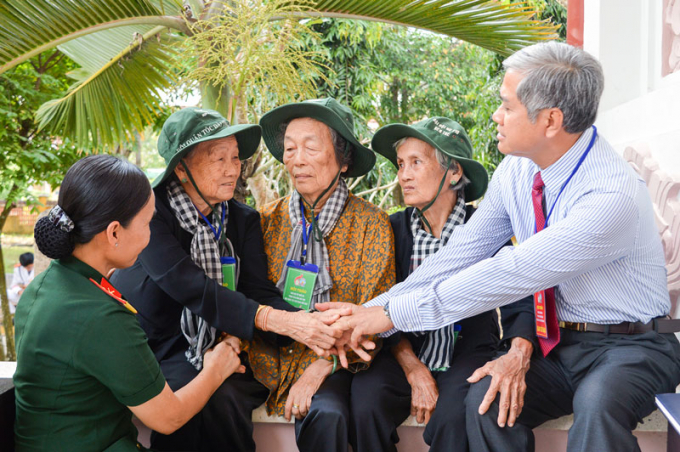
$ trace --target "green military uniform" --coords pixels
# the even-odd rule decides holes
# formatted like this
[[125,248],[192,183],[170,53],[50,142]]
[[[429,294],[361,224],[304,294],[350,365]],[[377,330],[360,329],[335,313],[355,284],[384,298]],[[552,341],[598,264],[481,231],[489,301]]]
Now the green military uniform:
[[91,281],[102,282],[102,274],[72,256],[51,263],[50,267],[36,278],[25,291],[16,314],[18,364],[14,378],[17,408],[16,431],[16,451],[104,451],[108,452],[135,451],[142,449],[137,443],[137,431],[131,421],[131,411],[126,407],[139,405],[160,394],[165,385],[165,379],[134,314]]

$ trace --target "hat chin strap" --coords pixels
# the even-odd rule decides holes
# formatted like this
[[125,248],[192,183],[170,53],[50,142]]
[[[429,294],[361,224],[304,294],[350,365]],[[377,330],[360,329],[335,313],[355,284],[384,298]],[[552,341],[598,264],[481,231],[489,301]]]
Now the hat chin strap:
[[436,194],[434,198],[430,201],[421,209],[415,208],[417,214],[423,223],[429,230],[432,235],[433,231],[431,226],[425,217],[424,212],[430,208],[435,202],[440,194],[443,187],[446,181],[448,170],[451,164],[452,159],[448,155],[447,164],[447,169],[443,176]]
[[[315,209],[318,203],[335,185],[339,179],[342,172],[342,167],[340,167],[332,182],[325,188],[319,196],[313,203],[311,206],[301,195],[301,198],[306,206],[307,205],[310,210],[311,214],[311,223],[313,234],[314,240],[319,242],[324,238],[316,220],[316,214]],[[343,160],[347,154],[349,146],[348,142],[343,152]]]
[[[198,187],[190,171],[184,161],[185,160],[179,160],[184,169],[192,185],[198,194],[201,198],[208,206],[213,214],[214,215],[219,218],[214,206],[208,202]],[[220,236],[220,244],[224,244],[226,241],[226,233],[222,233]]]

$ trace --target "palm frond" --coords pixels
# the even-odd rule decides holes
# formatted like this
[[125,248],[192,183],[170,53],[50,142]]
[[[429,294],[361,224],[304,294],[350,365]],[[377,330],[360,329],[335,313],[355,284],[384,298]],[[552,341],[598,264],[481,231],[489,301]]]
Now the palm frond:
[[533,20],[534,11],[531,7],[515,4],[502,4],[498,1],[478,0],[314,0],[313,6],[322,16],[383,21],[400,25],[416,27],[451,36],[480,46],[503,55],[508,55],[521,48],[534,43],[555,39],[557,27],[546,21]]
[[170,27],[175,29],[186,30],[186,23],[181,14],[181,0],[109,0],[87,1],[59,0],[5,0],[0,3],[0,73],[46,50],[87,34],[124,25],[141,24]]
[[166,32],[164,27],[124,27],[114,30],[105,30],[77,39],[59,48],[83,67],[73,74],[77,81],[63,98],[48,102],[40,107],[36,115],[42,129],[44,127],[57,134],[73,138],[80,147],[95,148],[112,147],[125,140],[131,140],[135,130],[142,130],[147,125],[152,123],[161,110],[161,92],[171,88],[177,80],[171,65],[176,56],[176,36]]

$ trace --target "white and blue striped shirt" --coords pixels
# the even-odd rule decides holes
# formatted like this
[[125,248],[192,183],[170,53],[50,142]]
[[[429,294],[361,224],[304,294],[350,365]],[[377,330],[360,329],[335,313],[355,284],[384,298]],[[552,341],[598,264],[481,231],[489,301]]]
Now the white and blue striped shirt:
[[[365,306],[385,305],[389,301],[391,318],[396,328],[403,331],[431,330],[513,302],[540,290],[555,286],[558,319],[563,321],[614,324],[626,321],[646,321],[669,313],[670,304],[666,283],[665,260],[650,198],[644,182],[604,139],[598,136],[592,149],[557,201],[547,228],[536,234],[531,192],[534,174],[541,169],[528,158],[507,156],[497,168],[484,199],[468,223],[457,227],[445,247],[429,258],[403,282],[395,286],[388,292],[368,302]],[[542,171],[546,210],[550,210],[563,184],[572,172],[594,133],[589,128],[559,160]],[[520,245],[502,249],[495,257],[491,256],[514,235]]]

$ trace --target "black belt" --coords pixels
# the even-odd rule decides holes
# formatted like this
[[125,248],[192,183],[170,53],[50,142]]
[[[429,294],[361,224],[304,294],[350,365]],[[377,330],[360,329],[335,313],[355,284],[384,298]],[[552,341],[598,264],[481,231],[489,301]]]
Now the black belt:
[[591,323],[563,322],[559,321],[559,327],[575,331],[586,332],[593,332],[609,334],[640,334],[655,331],[662,334],[680,332],[680,319],[672,319],[664,317],[654,319],[647,323],[637,322],[624,322],[617,324],[607,325]]

